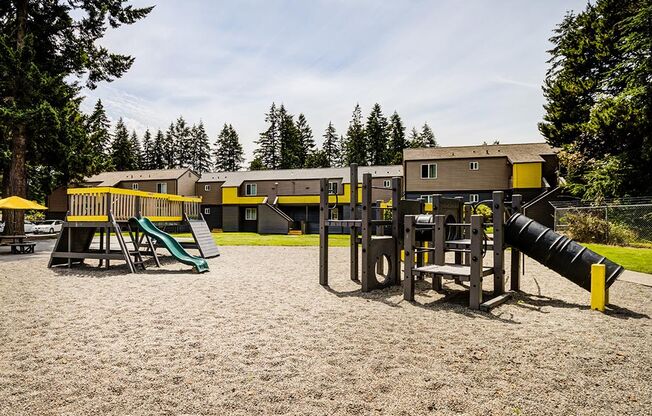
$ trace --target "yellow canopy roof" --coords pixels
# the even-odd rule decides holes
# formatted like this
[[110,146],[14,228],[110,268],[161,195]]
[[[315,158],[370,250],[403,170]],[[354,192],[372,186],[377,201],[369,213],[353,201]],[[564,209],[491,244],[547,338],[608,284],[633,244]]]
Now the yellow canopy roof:
[[12,196],[0,200],[0,209],[5,209],[28,210],[47,210],[48,208],[34,201],[30,201],[20,197],[16,196]]

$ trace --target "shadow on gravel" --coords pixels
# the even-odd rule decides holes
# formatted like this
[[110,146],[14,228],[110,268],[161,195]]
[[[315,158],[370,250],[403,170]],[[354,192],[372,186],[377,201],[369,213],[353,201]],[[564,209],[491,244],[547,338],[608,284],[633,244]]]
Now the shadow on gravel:
[[[519,292],[514,297],[516,306],[531,310],[537,311],[541,313],[550,313],[542,310],[543,307],[562,308],[570,309],[589,310],[590,306],[586,304],[579,304],[565,301],[560,299],[552,298],[542,295]],[[608,304],[605,314],[620,319],[651,319],[648,315],[639,313],[626,308],[611,304]]]
[[[124,261],[116,260],[112,261],[109,269],[102,267],[98,267],[99,260],[86,260],[86,262],[80,265],[74,265],[70,268],[63,266],[58,266],[51,269],[58,275],[65,277],[92,278],[104,278],[118,276],[123,276],[127,277],[131,275],[130,271],[127,265]],[[153,259],[147,259],[145,263],[146,269],[144,270],[139,266],[136,267],[136,274],[145,275],[197,275],[190,266],[183,269],[164,269],[165,266],[179,263],[172,256],[159,256],[159,261],[162,268],[157,268]]]
[[[469,318],[478,319],[496,320],[504,323],[519,324],[519,322],[504,317],[496,314],[472,310],[468,308],[469,298],[469,293],[466,287],[460,286],[446,285],[444,290],[437,292],[432,291],[431,287],[431,283],[423,280],[417,280],[415,291],[419,296],[432,299],[431,301],[421,302],[408,302],[413,306],[433,311],[437,310],[454,312]],[[382,303],[393,308],[400,307],[401,302],[404,302],[402,288],[399,286],[393,286],[383,289],[365,293],[358,289],[351,291],[341,292],[326,286],[323,288],[328,292],[342,298],[352,297],[356,297]],[[483,292],[485,300],[491,298],[491,292]],[[399,300],[395,300],[398,296]]]

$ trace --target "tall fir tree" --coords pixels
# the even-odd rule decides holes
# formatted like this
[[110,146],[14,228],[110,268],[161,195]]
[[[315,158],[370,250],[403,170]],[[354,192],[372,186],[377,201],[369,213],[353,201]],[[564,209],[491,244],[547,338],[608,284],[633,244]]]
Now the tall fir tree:
[[296,129],[299,136],[299,139],[301,151],[299,155],[299,165],[304,168],[307,165],[306,162],[310,156],[317,150],[316,148],[312,130],[309,125],[303,113],[298,116],[296,123]]
[[432,130],[428,124],[426,123],[425,122],[422,128],[420,136],[422,141],[424,145],[424,147],[438,147],[438,143],[437,142],[434,134]]
[[336,130],[332,123],[330,120],[328,125],[323,136],[324,140],[322,150],[326,159],[326,167],[339,167],[341,162],[341,152],[339,140]]
[[244,161],[244,154],[242,146],[239,141],[239,137],[232,125],[228,125],[225,123],[218,136],[215,147],[214,158],[215,161],[214,166],[215,170],[221,172],[237,171],[241,169]]
[[280,166],[281,155],[280,157],[280,143],[279,134],[280,122],[277,109],[275,103],[272,103],[269,111],[266,115],[265,120],[269,127],[259,135],[259,140],[255,143],[259,146],[254,152],[254,157],[259,161],[261,166],[265,169],[278,169]]
[[142,169],[142,158],[143,158],[141,145],[137,134],[135,130],[133,130],[130,139],[131,146],[135,161],[133,169]]
[[412,127],[409,137],[408,142],[410,148],[421,148],[426,147],[420,134],[418,130],[414,127]]
[[93,153],[101,157],[101,165],[97,167],[103,171],[108,171],[112,169],[110,154],[111,140],[110,128],[111,128],[110,122],[100,99],[98,99],[91,114],[87,120],[87,128],[92,148]]
[[137,160],[132,141],[121,117],[117,123],[115,129],[114,137],[111,150],[112,163],[117,171],[125,171],[137,169]]
[[209,171],[212,167],[211,158],[211,152],[209,138],[206,132],[202,121],[200,120],[199,124],[191,129],[192,143],[192,148],[191,152],[192,156],[192,161],[191,165],[194,170],[200,173]]
[[302,145],[298,130],[295,124],[293,115],[288,112],[282,104],[278,111],[279,127],[280,169],[293,169],[302,167]]
[[150,169],[163,169],[167,167],[166,161],[167,157],[166,139],[164,134],[159,128],[153,140],[150,161],[151,159],[151,165]]
[[346,157],[345,158],[347,166],[353,163],[363,166],[368,164],[367,151],[368,147],[367,145],[365,129],[362,123],[362,112],[359,104],[356,104],[352,115],[352,119],[349,125],[344,143]]
[[146,129],[145,134],[144,132],[142,143],[141,164],[141,168],[146,170],[155,169],[153,159],[153,150],[154,144],[152,136],[150,130]]
[[403,149],[407,148],[408,145],[405,134],[405,128],[401,119],[396,110],[390,118],[389,137],[389,154],[388,163],[395,164],[402,164],[403,154]]
[[388,143],[388,125],[386,117],[383,115],[381,107],[377,102],[373,107],[367,120],[366,127],[368,162],[372,165],[384,165],[388,163],[389,156]]
[[164,154],[163,164],[165,169],[173,169],[177,167],[177,152],[175,138],[175,127],[174,123],[170,123],[170,125],[167,130],[164,136],[163,146]]
[[174,124],[172,131],[172,137],[174,153],[174,159],[175,161],[174,166],[179,168],[190,167],[192,163],[193,157],[192,149],[193,149],[191,130],[183,116],[179,116]]

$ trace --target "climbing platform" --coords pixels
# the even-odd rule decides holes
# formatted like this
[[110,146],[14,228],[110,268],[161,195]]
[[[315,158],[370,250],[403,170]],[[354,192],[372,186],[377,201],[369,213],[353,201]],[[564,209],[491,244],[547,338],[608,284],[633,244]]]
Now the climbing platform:
[[219,256],[220,253],[215,241],[207,224],[203,218],[195,219],[186,218],[186,221],[189,225],[193,236],[196,242],[197,248],[203,258],[210,258]]

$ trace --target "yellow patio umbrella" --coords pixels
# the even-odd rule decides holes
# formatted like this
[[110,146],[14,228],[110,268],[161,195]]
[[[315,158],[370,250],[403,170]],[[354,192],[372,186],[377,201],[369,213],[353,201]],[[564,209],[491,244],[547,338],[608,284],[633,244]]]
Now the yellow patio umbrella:
[[27,200],[23,198],[16,196],[12,196],[0,200],[0,209],[28,210],[47,210],[48,208],[34,201]]

